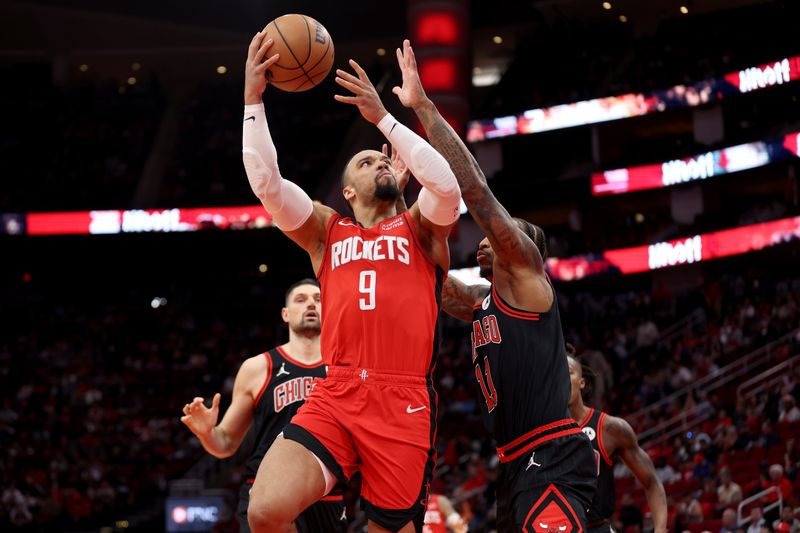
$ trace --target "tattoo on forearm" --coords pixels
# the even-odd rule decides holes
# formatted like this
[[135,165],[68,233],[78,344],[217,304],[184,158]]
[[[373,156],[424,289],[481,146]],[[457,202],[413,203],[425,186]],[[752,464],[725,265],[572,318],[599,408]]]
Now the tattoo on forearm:
[[521,240],[517,235],[516,223],[509,223],[509,215],[488,188],[486,178],[472,154],[453,129],[432,105],[417,110],[417,114],[425,129],[430,143],[447,161],[458,180],[464,200],[477,221],[490,236],[503,245],[503,252],[510,254],[518,254],[523,253]]

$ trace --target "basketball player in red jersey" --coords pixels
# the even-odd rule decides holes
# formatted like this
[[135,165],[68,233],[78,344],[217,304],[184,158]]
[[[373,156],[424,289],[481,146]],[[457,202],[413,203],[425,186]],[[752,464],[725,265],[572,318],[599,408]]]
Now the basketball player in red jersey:
[[[595,452],[598,476],[598,487],[588,513],[588,533],[611,533],[610,519],[615,510],[615,490],[613,470],[613,462],[615,458],[621,459],[643,486],[653,515],[654,533],[666,533],[668,508],[664,488],[649,457],[639,446],[637,436],[629,424],[622,418],[614,417],[585,405],[582,399],[586,384],[581,363],[570,354],[568,360],[571,384],[570,412],[573,419],[578,422],[583,432],[589,437]],[[574,348],[568,345],[567,350],[574,352]]]
[[369,77],[355,61],[349,61],[356,75],[338,69],[336,81],[353,95],[335,97],[339,101],[357,106],[363,118],[377,126],[422,186],[417,202],[405,213],[397,214],[398,180],[389,157],[379,151],[363,150],[349,160],[343,175],[343,195],[356,216],[346,219],[330,208],[312,201],[299,187],[281,177],[261,98],[267,83],[264,73],[277,59],[277,53],[262,63],[271,45],[259,32],[251,42],[246,66],[243,160],[252,189],[283,232],[308,252],[321,286],[327,314],[322,326],[321,343],[328,377],[315,385],[313,392],[264,457],[252,490],[248,519],[253,532],[284,532],[299,513],[360,470],[362,474],[362,503],[372,532],[420,530],[435,460],[434,442],[437,401],[431,378],[438,346],[438,319],[441,285],[450,263],[447,236],[458,215],[461,191],[446,161],[430,145],[387,113]]
[[546,243],[541,228],[511,216],[493,195],[477,163],[456,133],[446,122],[426,95],[420,81],[412,48],[407,40],[397,54],[403,76],[403,88],[393,88],[402,104],[413,109],[422,123],[431,143],[446,159],[455,173],[468,209],[486,237],[480,244],[477,256],[482,276],[491,281],[491,286],[469,287],[449,277],[442,294],[446,312],[472,323],[472,364],[481,395],[480,402],[486,425],[498,442],[497,514],[499,532],[582,533],[586,526],[586,515],[596,484],[594,455],[588,439],[569,415],[570,384],[562,331],[555,292],[544,270]]
[[432,494],[429,499],[425,514],[424,523],[421,533],[446,533],[451,530],[454,533],[467,533],[469,530],[468,525],[464,523],[463,519],[455,510],[451,502],[446,496],[437,494]]
[[[319,284],[316,280],[306,279],[293,284],[287,291],[285,305],[281,312],[283,320],[289,327],[289,341],[265,353],[249,358],[243,362],[236,376],[231,405],[218,425],[220,394],[215,395],[210,409],[204,406],[204,399],[199,397],[184,406],[182,421],[196,435],[207,452],[221,459],[235,454],[251,425],[255,435],[254,447],[245,467],[246,482],[241,487],[237,515],[241,532],[250,532],[247,520],[249,495],[262,459],[273,441],[295,414],[309,393],[314,379],[325,377],[325,369],[320,352],[321,309]],[[319,531],[346,532],[347,524],[342,495],[336,495],[316,503],[304,511],[294,522],[298,533],[314,533]]]

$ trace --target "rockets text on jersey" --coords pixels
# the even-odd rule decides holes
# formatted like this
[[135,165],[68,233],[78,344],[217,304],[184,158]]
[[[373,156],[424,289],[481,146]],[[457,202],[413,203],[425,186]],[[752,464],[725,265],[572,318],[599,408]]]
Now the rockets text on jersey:
[[428,375],[433,367],[438,349],[439,312],[444,271],[426,256],[419,243],[413,223],[406,212],[383,221],[370,228],[365,228],[348,218],[332,217],[327,229],[326,252],[317,274],[321,287],[322,299],[326,304],[321,336],[322,351],[328,365],[353,367],[382,372],[396,372],[420,376]]

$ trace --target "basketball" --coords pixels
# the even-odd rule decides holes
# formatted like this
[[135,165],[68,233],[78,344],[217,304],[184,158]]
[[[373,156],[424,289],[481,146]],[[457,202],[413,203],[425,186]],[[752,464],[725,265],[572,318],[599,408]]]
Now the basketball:
[[292,92],[306,91],[319,84],[326,76],[332,67],[334,58],[334,46],[331,38],[324,26],[311,17],[299,14],[289,14],[276,18],[267,25],[265,31],[265,39],[272,38],[274,43],[267,53],[268,58],[276,53],[280,54],[280,59],[265,72],[269,83],[282,90]]

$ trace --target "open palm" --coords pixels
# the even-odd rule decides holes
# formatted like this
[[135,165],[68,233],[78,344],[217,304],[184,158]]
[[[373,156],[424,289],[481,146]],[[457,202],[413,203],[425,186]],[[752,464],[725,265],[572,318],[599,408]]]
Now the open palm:
[[216,425],[218,417],[219,411],[220,394],[218,392],[213,398],[211,408],[206,408],[204,404],[203,398],[196,397],[190,404],[185,405],[183,411],[184,415],[181,420],[192,432],[199,436],[207,435]]
[[392,92],[397,95],[402,105],[409,108],[413,108],[425,102],[427,97],[421,83],[413,50],[408,39],[403,41],[403,49],[396,49],[397,57],[402,76],[402,87],[393,87]]

